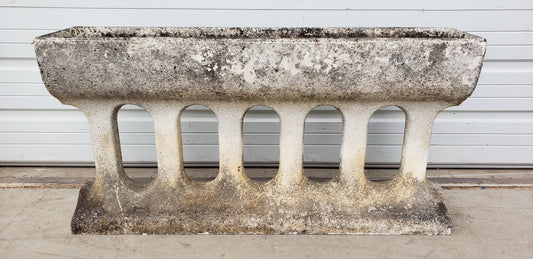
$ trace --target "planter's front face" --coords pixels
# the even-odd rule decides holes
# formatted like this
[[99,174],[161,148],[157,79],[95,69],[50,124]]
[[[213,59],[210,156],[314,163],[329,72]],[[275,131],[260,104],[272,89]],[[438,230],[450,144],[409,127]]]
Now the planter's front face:
[[469,96],[475,87],[481,67],[485,46],[484,39],[451,29],[437,28],[366,28],[292,29],[138,28],[98,28],[76,27],[37,38],[34,42],[43,80],[52,94],[62,100],[82,98],[171,99],[204,100],[220,100],[230,98],[236,100],[359,100],[447,101],[457,104]]
[[[49,91],[63,103],[74,105],[84,111],[90,123],[97,175],[95,182],[82,188],[72,223],[73,233],[152,233],[156,234],[189,233],[310,233],[449,234],[451,222],[439,189],[425,180],[425,173],[433,120],[442,109],[460,103],[473,92],[478,78],[485,49],[485,39],[450,29],[436,28],[341,28],[318,29],[296,28],[287,29],[143,28],[96,28],[76,27],[37,38],[34,43],[43,80]],[[305,119],[309,111],[319,105],[333,105],[342,113],[344,125],[338,177],[327,183],[314,183],[303,175],[303,144]],[[191,104],[207,105],[216,114],[219,126],[219,174],[215,180],[205,183],[194,182],[184,174],[179,118],[182,111]],[[132,182],[123,171],[116,119],[117,108],[126,103],[141,105],[150,113],[154,121],[158,166],[157,177],[147,185]],[[407,113],[400,171],[395,178],[385,183],[371,183],[364,174],[367,126],[370,117],[379,107],[396,104]],[[247,110],[256,105],[268,105],[280,116],[280,159],[278,175],[268,183],[254,182],[247,177],[243,168],[242,118]]]

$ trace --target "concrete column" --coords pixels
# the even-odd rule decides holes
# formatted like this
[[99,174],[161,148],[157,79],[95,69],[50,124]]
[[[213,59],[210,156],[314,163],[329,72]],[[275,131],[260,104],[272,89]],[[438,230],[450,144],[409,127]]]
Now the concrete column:
[[93,152],[95,161],[96,173],[96,183],[100,183],[106,181],[120,181],[127,177],[124,172],[122,158],[117,121],[117,112],[120,106],[109,102],[92,102],[89,107],[79,107],[85,114],[89,122],[92,141]]
[[279,171],[275,179],[277,184],[283,186],[289,186],[297,183],[305,179],[303,172],[303,154],[304,142],[303,144],[305,121],[306,117],[312,107],[307,105],[292,105],[284,105],[276,109],[280,118],[280,156]]
[[219,105],[212,105],[211,107],[216,115],[218,120],[219,146],[219,172],[217,178],[218,181],[227,180],[237,183],[244,183],[249,180],[244,171],[243,160],[243,142],[242,127],[243,117],[248,107],[238,104],[222,103]]
[[442,105],[430,103],[418,103],[404,107],[403,107],[406,114],[406,121],[404,137],[401,160],[400,173],[413,177],[421,181],[425,180],[426,174],[426,169],[432,129],[435,118],[442,108]]
[[348,185],[353,185],[357,183],[363,184],[365,180],[364,170],[366,151],[368,126],[369,118],[377,108],[377,106],[362,104],[348,104],[340,107],[343,117],[343,130],[340,157],[340,168],[339,177],[342,182]]
[[180,117],[181,112],[184,107],[183,105],[175,105],[163,103],[149,107],[150,112],[154,121],[155,142],[157,150],[158,176],[158,181],[169,185],[170,186],[175,186],[178,181],[185,183],[189,180],[184,171],[183,164],[183,154]]

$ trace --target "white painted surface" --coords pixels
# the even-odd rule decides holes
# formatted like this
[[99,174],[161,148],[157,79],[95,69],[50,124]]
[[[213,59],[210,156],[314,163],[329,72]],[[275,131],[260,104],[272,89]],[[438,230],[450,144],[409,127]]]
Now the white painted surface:
[[[533,1],[525,0],[421,1],[320,1],[218,1],[214,0],[188,1],[159,0],[155,1],[69,1],[61,0],[39,1],[35,0],[13,1],[0,0],[0,163],[38,164],[42,163],[87,164],[93,161],[87,121],[81,113],[72,107],[62,105],[47,93],[41,81],[31,44],[34,37],[57,30],[77,25],[152,26],[384,26],[445,26],[467,31],[487,38],[488,44],[486,59],[478,86],[472,97],[459,106],[448,109],[439,115],[434,127],[429,158],[430,166],[533,166]],[[400,158],[403,124],[401,111],[391,109],[377,112],[370,122],[367,155],[367,162],[376,165],[396,164]],[[279,160],[279,125],[274,113],[263,110],[254,110],[248,115],[244,125],[245,160],[249,162],[268,163]],[[321,110],[310,115],[306,129],[304,161],[312,163],[329,163],[339,159],[341,119],[335,118],[333,110]],[[135,163],[153,163],[155,156],[152,119],[143,111],[129,106],[119,114],[122,145],[125,161]],[[190,162],[214,162],[218,159],[216,119],[201,109],[194,109],[183,116],[183,138],[185,161]]]

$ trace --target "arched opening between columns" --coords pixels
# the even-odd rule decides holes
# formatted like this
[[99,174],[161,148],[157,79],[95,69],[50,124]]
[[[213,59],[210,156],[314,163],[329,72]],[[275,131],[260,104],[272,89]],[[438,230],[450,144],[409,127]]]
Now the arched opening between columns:
[[339,175],[340,150],[341,148],[343,121],[343,116],[337,108],[327,105],[319,106],[310,111],[305,120],[304,137],[304,174],[309,180],[322,182],[331,180]]
[[132,181],[140,183],[148,183],[155,179],[157,172],[157,165],[156,161],[157,157],[154,134],[154,123],[151,114],[142,107],[136,105],[128,104],[120,107],[117,116],[117,120],[122,157],[125,173]]
[[243,118],[244,158],[245,172],[249,178],[254,180],[265,181],[273,179],[278,171],[279,165],[279,157],[280,151],[279,147],[280,139],[280,118],[276,111],[269,107],[265,106],[254,106],[247,111]]
[[365,174],[368,180],[375,182],[384,182],[390,180],[395,177],[400,166],[405,127],[406,119],[404,110],[396,106],[386,106],[375,111],[369,119],[368,128],[367,143],[365,161]]
[[214,112],[208,107],[201,105],[191,105],[182,111],[180,118],[183,153],[184,169],[185,173],[192,179],[200,181],[209,181],[213,180],[217,177],[219,166],[219,150],[218,127],[218,119]]

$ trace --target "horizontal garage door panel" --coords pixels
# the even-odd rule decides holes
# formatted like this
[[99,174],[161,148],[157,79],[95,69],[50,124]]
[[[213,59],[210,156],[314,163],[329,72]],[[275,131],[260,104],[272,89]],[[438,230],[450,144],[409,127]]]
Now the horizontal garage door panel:
[[472,0],[468,1],[458,0],[450,0],[446,1],[434,0],[416,0],[403,2],[392,0],[377,0],[373,1],[357,2],[346,0],[335,1],[309,0],[304,5],[301,1],[295,0],[249,1],[213,0],[186,0],[177,2],[165,0],[153,0],[149,2],[142,0],[116,0],[112,1],[104,0],[82,1],[52,0],[43,1],[37,0],[19,0],[15,1],[5,0],[1,0],[0,6],[9,7],[36,7],[59,8],[132,8],[140,9],[153,8],[158,9],[162,8],[169,9],[254,9],[262,10],[281,9],[296,10],[301,9],[324,10],[344,10],[348,9],[363,10],[411,10],[415,9],[434,10],[488,10],[497,9],[501,10],[512,9],[533,9],[533,3],[528,0]]
[[[435,122],[430,151],[429,164],[434,167],[463,167],[480,166],[533,167],[533,69],[533,1],[524,0],[422,1],[397,1],[389,0],[367,1],[304,1],[287,0],[261,1],[193,0],[179,1],[157,0],[152,1],[128,0],[111,1],[21,0],[16,1],[0,0],[0,164],[51,164],[88,165],[93,161],[88,124],[82,113],[72,106],[64,105],[48,94],[42,83],[31,43],[34,37],[76,25],[107,26],[214,26],[218,27],[237,26],[267,27],[272,26],[342,26],[440,26],[457,28],[486,38],[488,47],[478,86],[471,97],[458,107],[448,108],[440,114]],[[404,117],[398,109],[388,108],[375,113],[369,124],[367,163],[372,166],[397,166],[403,137]],[[135,106],[127,105],[120,112],[121,142],[126,163],[132,165],[155,165],[155,151],[152,120],[147,112]],[[341,140],[342,122],[330,108],[311,112],[306,130],[305,162],[309,164],[336,164],[338,160]],[[249,113],[244,124],[245,158],[247,162],[259,164],[275,164],[279,154],[279,126],[274,112],[257,109]],[[213,164],[218,160],[216,118],[203,108],[193,107],[184,114],[183,123],[184,130],[183,137],[185,160],[189,163],[199,162]]]
[[[300,27],[304,26],[337,27],[355,26],[360,27],[396,27],[401,20],[401,26],[414,27],[418,26],[433,27],[451,27],[467,31],[484,31],[523,30],[525,25],[530,24],[533,10],[524,9],[518,10],[499,10],[496,15],[494,10],[465,10],[454,12],[443,10],[366,10],[362,11],[352,10],[259,10],[209,9],[205,10],[191,9],[96,9],[56,8],[14,8],[0,8],[0,23],[3,29],[62,29],[73,25],[84,26],[172,26],[247,27],[278,27],[289,26]],[[198,19],[203,16],[208,19]],[[454,17],[449,17],[452,12]]]

